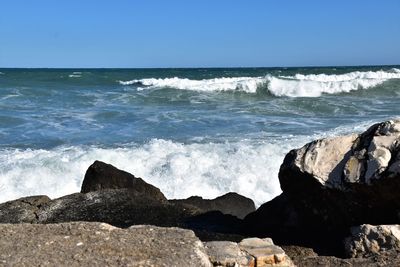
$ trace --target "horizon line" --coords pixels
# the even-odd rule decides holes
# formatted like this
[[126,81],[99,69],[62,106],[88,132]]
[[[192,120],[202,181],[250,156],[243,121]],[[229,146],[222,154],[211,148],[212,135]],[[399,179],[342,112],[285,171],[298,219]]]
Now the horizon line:
[[290,66],[235,66],[203,67],[0,67],[0,69],[241,69],[262,68],[268,68],[272,69],[277,68],[335,68],[358,67],[385,67],[400,66],[400,64],[380,64],[376,65],[372,64],[368,64],[364,65],[308,65],[300,66],[302,65]]

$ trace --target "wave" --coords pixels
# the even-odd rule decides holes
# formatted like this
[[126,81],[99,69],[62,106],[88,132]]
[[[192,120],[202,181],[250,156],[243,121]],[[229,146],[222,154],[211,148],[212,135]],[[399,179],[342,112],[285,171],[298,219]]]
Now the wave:
[[381,70],[377,71],[358,71],[342,74],[296,74],[292,76],[276,76],[268,75],[264,77],[226,77],[210,79],[196,80],[175,77],[173,78],[157,78],[139,79],[127,81],[118,81],[123,85],[137,85],[139,90],[159,88],[169,88],[186,90],[205,91],[242,91],[248,93],[256,93],[261,90],[267,89],[269,93],[275,96],[304,97],[318,97],[324,94],[333,94],[346,93],[361,89],[367,89],[375,87],[391,79],[400,79],[400,70],[395,68],[388,71]]
[[232,91],[236,90],[243,91],[249,93],[255,93],[260,86],[266,82],[262,77],[257,78],[251,77],[226,77],[210,79],[198,80],[190,80],[192,79],[174,77],[174,78],[157,79],[155,78],[144,79],[127,81],[118,81],[123,85],[130,85],[134,84],[143,86],[147,86],[138,88],[142,90],[146,88],[170,88],[187,90],[204,91]]
[[279,168],[285,156],[291,149],[300,147],[306,143],[322,137],[329,137],[363,131],[373,123],[378,121],[371,120],[342,126],[326,132],[316,133],[310,136],[285,136],[268,140],[244,140],[235,142],[217,143],[195,143],[187,144],[161,139],[154,139],[144,144],[128,144],[123,147],[109,148],[102,148],[94,146],[82,146],[60,147],[48,150],[42,149],[0,149],[0,203],[23,196],[43,194],[53,198],[80,191],[80,187],[87,168],[96,160],[104,161],[129,172],[160,188],[167,198],[185,198],[196,195],[208,198],[214,198],[228,192],[237,192],[254,200],[257,207],[281,193],[278,177]]
[[131,145],[123,148],[75,147],[62,147],[49,150],[38,149],[34,150],[2,150],[0,154],[0,203],[23,196],[43,194],[48,195],[53,198],[80,191],[80,186],[87,168],[95,160],[102,160],[131,173],[160,188],[168,198],[184,198],[195,195],[209,198],[213,198],[230,191],[234,191],[256,200],[257,206],[281,193],[277,176],[283,157],[290,147],[268,143],[252,143],[243,141],[235,143],[227,143],[185,144],[167,140],[153,139],[148,143],[140,145]]

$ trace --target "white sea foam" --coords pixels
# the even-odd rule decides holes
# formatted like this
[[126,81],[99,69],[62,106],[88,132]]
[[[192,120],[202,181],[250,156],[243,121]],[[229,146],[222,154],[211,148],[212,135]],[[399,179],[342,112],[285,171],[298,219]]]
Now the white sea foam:
[[390,79],[400,79],[400,70],[394,68],[391,72],[383,71],[373,71],[361,72],[359,71],[336,75],[337,74],[326,75],[328,74],[311,74],[307,75],[299,74],[292,76],[268,77],[269,81],[268,88],[271,93],[277,96],[306,97],[317,97],[324,93],[330,94],[345,93],[360,89],[366,89],[374,87]]
[[347,93],[355,90],[372,88],[390,79],[400,79],[400,69],[393,69],[389,71],[364,71],[366,72],[357,71],[344,74],[308,74],[310,75],[297,74],[293,76],[276,76],[268,75],[264,77],[233,77],[229,78],[225,77],[220,78],[197,80],[193,80],[185,78],[172,78],[158,79],[154,78],[125,81],[118,81],[123,85],[127,85],[138,84],[140,90],[148,88],[170,88],[186,90],[205,91],[241,91],[249,93],[255,93],[262,87],[266,87],[269,92],[276,96],[303,97],[317,97],[323,94],[330,94]]
[[175,77],[173,78],[158,79],[154,78],[145,79],[126,81],[120,81],[121,85],[126,85],[137,84],[146,87],[140,87],[140,89],[151,88],[170,88],[187,90],[206,91],[236,91],[234,90],[242,91],[250,93],[255,93],[258,87],[265,83],[267,81],[261,77],[236,77],[224,78],[226,77],[219,78],[199,80],[193,80],[185,78],[179,78]]
[[29,195],[45,194],[51,197],[56,197],[79,191],[81,183],[87,168],[95,159],[107,162],[143,178],[161,189],[168,198],[184,198],[194,195],[213,198],[230,191],[234,191],[256,200],[258,205],[281,193],[277,176],[278,170],[284,156],[294,143],[290,142],[284,145],[276,143],[260,143],[256,144],[244,141],[235,143],[227,143],[185,144],[164,140],[155,139],[144,145],[110,149],[93,147],[85,148],[79,147],[59,148],[51,150],[3,150],[0,154],[0,203],[12,199]]
[[0,203],[23,196],[42,194],[48,195],[53,198],[79,191],[86,170],[94,160],[102,160],[142,178],[160,188],[168,198],[185,198],[190,196],[197,195],[207,198],[214,198],[227,192],[234,191],[253,199],[258,206],[281,193],[278,178],[278,171],[284,157],[291,149],[299,147],[312,140],[323,137],[342,135],[356,131],[361,132],[375,121],[368,121],[352,125],[345,125],[327,132],[315,134],[311,136],[300,136],[261,141],[241,141],[229,143],[200,143],[184,144],[167,140],[155,139],[143,145],[127,145],[122,148],[74,147],[62,147],[50,150],[15,150],[5,149],[0,151]]
[[72,74],[68,75],[68,77],[73,78],[77,78],[82,77],[82,72],[73,72]]

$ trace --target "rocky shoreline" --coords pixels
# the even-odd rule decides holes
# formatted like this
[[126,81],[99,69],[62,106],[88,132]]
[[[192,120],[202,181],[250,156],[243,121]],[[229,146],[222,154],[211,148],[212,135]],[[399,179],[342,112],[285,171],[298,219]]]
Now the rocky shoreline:
[[168,200],[158,188],[131,174],[100,161],[94,162],[87,170],[80,192],[52,200],[46,196],[30,196],[0,204],[0,266],[52,266],[56,265],[87,266],[309,266],[391,266],[400,265],[400,210],[400,120],[394,120],[375,124],[362,134],[317,140],[288,153],[280,168],[279,179],[283,193],[279,196],[256,209],[253,200],[235,193],[229,193],[211,200],[195,196],[186,199]]

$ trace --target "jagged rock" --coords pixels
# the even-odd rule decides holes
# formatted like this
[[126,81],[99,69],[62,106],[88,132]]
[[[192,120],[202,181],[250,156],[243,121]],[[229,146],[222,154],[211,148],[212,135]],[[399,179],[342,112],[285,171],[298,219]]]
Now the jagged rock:
[[158,188],[152,185],[147,183],[140,178],[137,178],[133,175],[127,172],[120,170],[113,166],[100,161],[95,161],[87,170],[83,181],[81,189],[81,193],[85,193],[107,189],[129,189],[141,193],[145,194],[149,197],[160,200],[166,200],[165,196],[162,193]]
[[127,229],[120,229],[104,223],[91,223],[78,222],[70,223],[41,225],[23,224],[0,224],[0,265],[5,266],[180,266],[212,266],[206,254],[202,242],[196,237],[192,231],[175,228],[163,228],[151,226],[134,226]]
[[246,252],[241,250],[236,242],[222,241],[213,241],[205,243],[206,253],[208,254],[213,266],[229,267],[244,266],[255,266],[255,259]]
[[391,250],[400,251],[400,225],[379,225],[375,226],[366,224],[363,225],[354,227],[351,228],[351,236],[345,240],[345,245],[347,256],[352,257],[364,257],[369,256]]
[[37,220],[37,213],[42,205],[50,201],[50,199],[46,196],[33,196],[27,197],[22,198],[12,201],[10,201],[0,204],[0,223],[31,223]]
[[239,194],[231,192],[221,196],[214,199],[204,199],[198,196],[193,196],[189,198],[185,199],[174,200],[170,200],[170,202],[177,203],[194,206],[206,212],[209,211],[219,211],[225,214],[230,214],[242,219],[248,214],[255,211],[255,206],[254,202],[250,199],[243,196]]
[[290,151],[286,156],[279,172],[279,179],[283,193],[272,201],[263,205],[255,212],[248,215],[244,221],[249,233],[261,236],[270,236],[280,243],[306,245],[320,248],[325,246],[329,253],[334,249],[338,254],[343,253],[342,241],[349,233],[350,226],[367,223],[374,224],[393,224],[400,223],[400,165],[400,120],[394,120],[373,125],[368,130],[361,134],[318,140],[305,145],[301,148]]
[[289,258],[281,247],[274,245],[272,239],[268,238],[261,239],[259,238],[247,238],[242,240],[239,244],[240,249],[247,252],[250,255],[254,257],[255,261],[255,266],[259,267],[268,266],[286,266],[284,267],[294,266],[294,265],[290,258]]
[[286,157],[281,167],[279,175],[282,190],[295,202],[301,203],[296,209],[303,207],[302,214],[305,209],[312,210],[311,216],[327,224],[344,227],[365,223],[382,224],[399,222],[400,196],[397,192],[400,188],[400,120],[375,124],[365,132],[357,136],[348,136],[319,140],[306,145],[300,149],[291,151]]

